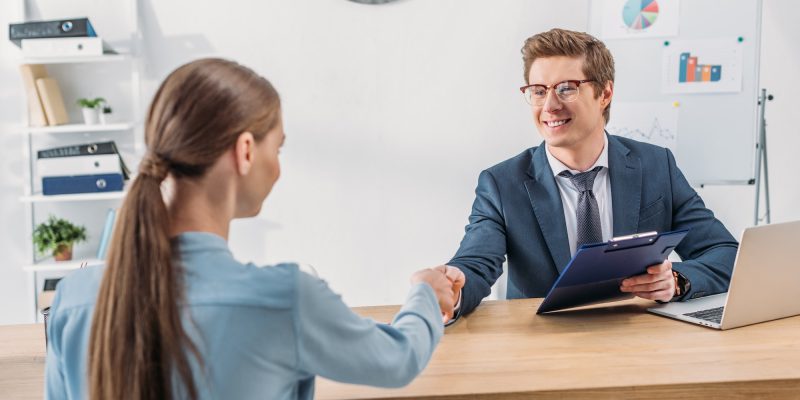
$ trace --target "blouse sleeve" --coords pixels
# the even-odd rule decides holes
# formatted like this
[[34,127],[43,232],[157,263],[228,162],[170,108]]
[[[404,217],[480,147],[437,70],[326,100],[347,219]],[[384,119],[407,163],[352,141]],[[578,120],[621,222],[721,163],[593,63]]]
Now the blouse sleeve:
[[61,332],[58,317],[58,310],[62,292],[57,290],[50,308],[48,315],[48,324],[46,334],[48,338],[47,344],[45,366],[45,399],[63,399],[67,398],[65,380],[62,368],[63,367],[61,353]]
[[411,382],[426,366],[443,333],[441,314],[435,294],[429,285],[421,283],[411,288],[406,301],[390,325],[382,324],[358,316],[343,302],[340,296],[332,291],[325,282],[298,271],[295,317],[298,340],[298,358],[300,369],[305,372],[341,382],[386,387],[401,387]]

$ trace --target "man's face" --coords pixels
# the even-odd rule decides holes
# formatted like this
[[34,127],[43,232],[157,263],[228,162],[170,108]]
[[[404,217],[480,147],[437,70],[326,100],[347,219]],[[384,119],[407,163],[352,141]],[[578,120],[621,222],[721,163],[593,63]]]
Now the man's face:
[[[577,98],[570,102],[564,102],[556,94],[554,88],[548,91],[544,105],[531,104],[533,117],[538,130],[547,144],[552,147],[568,149],[577,149],[579,143],[593,135],[602,135],[605,124],[603,113],[605,107],[611,100],[613,88],[611,83],[607,84],[603,94],[595,99],[595,90],[591,83],[579,84]],[[549,86],[568,80],[583,80],[587,78],[582,70],[584,59],[562,56],[534,59],[529,74],[529,84],[538,84]]]

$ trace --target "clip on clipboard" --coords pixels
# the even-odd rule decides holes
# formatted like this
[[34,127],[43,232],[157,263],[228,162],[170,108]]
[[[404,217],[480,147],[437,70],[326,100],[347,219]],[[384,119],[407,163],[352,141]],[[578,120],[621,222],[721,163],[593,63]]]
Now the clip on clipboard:
[[631,293],[624,293],[619,290],[622,280],[629,277],[646,273],[647,267],[662,263],[690,230],[685,230],[660,233],[650,232],[615,238],[606,243],[584,245],[579,249],[553,285],[538,309],[537,314],[596,303],[621,300],[633,297]]

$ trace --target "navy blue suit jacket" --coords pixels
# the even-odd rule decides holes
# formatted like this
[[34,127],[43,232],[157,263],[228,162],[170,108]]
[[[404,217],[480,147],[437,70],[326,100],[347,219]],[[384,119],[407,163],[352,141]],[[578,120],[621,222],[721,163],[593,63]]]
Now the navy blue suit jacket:
[[[448,264],[460,268],[467,276],[458,315],[470,313],[490,292],[491,287],[501,274],[503,261],[508,256],[508,275],[507,298],[544,297],[571,258],[561,197],[542,144],[488,169],[480,174],[474,203],[465,235],[455,256]],[[673,263],[673,269],[684,275],[691,282],[691,288],[681,299],[694,298],[727,291],[738,244],[723,225],[704,204],[677,167],[674,157],[668,149],[620,137],[608,135],[608,157],[612,202],[614,236],[650,231],[659,232],[692,228],[676,250],[684,262]]]

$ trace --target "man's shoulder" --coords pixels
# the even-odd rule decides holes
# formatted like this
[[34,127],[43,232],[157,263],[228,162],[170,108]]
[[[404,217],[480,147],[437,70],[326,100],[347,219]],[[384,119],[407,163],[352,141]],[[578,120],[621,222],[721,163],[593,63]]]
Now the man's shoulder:
[[496,164],[485,170],[495,176],[504,176],[527,175],[532,169],[534,155],[539,147],[535,146],[525,150],[518,154],[510,158]]
[[624,137],[613,135],[609,135],[610,139],[617,141],[623,146],[629,150],[635,155],[647,157],[661,156],[662,157],[666,155],[668,151],[666,148],[656,145]]

